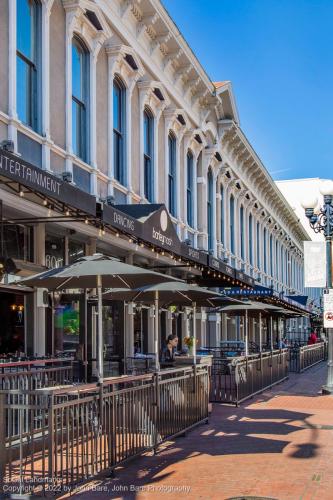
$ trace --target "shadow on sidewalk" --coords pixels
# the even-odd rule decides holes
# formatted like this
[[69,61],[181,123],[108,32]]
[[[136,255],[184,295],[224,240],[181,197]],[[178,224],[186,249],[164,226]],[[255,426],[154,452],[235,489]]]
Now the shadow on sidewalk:
[[[292,440],[285,439],[289,434],[301,431],[305,428],[311,428],[311,438],[309,442],[297,445],[288,456],[297,459],[307,459],[316,455],[318,448],[316,444],[318,429],[310,424],[307,419],[313,415],[309,413],[276,409],[253,409],[249,407],[232,408],[221,405],[214,405],[214,409],[208,426],[202,426],[189,433],[186,437],[178,438],[169,445],[164,446],[155,457],[148,454],[116,469],[116,479],[106,479],[102,480],[103,488],[107,487],[107,498],[136,498],[139,491],[158,493],[153,489],[155,484],[161,485],[175,473],[171,466],[179,461],[184,462],[197,456],[204,455],[216,456],[225,455],[247,455],[281,453]],[[101,497],[101,493],[86,490],[81,493],[77,492],[74,496],[85,498]]]

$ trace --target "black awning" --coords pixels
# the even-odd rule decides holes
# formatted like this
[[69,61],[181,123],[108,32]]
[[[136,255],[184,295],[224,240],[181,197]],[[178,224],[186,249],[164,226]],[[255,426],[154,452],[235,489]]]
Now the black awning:
[[98,215],[103,223],[107,224],[120,231],[129,235],[133,236],[133,238],[140,239],[142,238],[142,224],[138,221],[136,217],[132,216],[129,212],[125,212],[118,209],[113,206],[108,205],[104,204],[98,204]]
[[182,244],[175,229],[174,224],[164,204],[133,204],[131,205],[116,205],[115,208],[128,215],[138,220],[141,224],[141,233],[140,237],[145,241],[150,243],[155,246],[181,256],[181,250]]
[[228,265],[223,261],[211,255],[208,255],[207,265],[221,273],[222,273],[228,276],[233,279],[235,279],[235,269],[232,267]]
[[235,278],[240,281],[247,284],[252,287],[256,286],[255,285],[255,281],[254,278],[248,275],[242,271],[238,270],[236,270],[235,273]]
[[71,184],[60,179],[51,173],[27,162],[23,159],[0,148],[0,182],[8,186],[17,193],[23,192],[26,198],[41,205],[44,200],[52,200],[54,207],[63,211],[65,207],[74,209],[91,216],[96,216],[96,198]]

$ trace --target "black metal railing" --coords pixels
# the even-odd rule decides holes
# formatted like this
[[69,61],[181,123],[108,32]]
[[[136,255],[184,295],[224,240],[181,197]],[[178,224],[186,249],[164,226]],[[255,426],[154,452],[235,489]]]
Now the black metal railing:
[[229,403],[237,405],[243,401],[288,378],[288,349],[268,352],[242,358],[227,359],[214,357],[213,359],[211,374],[210,401]]
[[[116,379],[106,379],[102,385],[90,384],[68,388],[21,392],[17,391],[1,391],[0,411],[0,474],[4,485],[16,488],[17,493],[30,491],[36,493],[59,492],[107,469],[111,469],[125,461],[148,450],[154,450],[164,441],[208,420],[209,384],[209,366],[199,365],[136,376],[120,377]],[[18,423],[11,436],[5,437],[6,411],[9,416],[14,415]]]
[[[23,435],[29,431],[31,426],[29,411],[28,409],[31,402],[28,395],[33,391],[39,391],[43,389],[58,386],[70,385],[73,381],[73,363],[72,359],[43,360],[19,363],[2,363],[0,366],[0,391],[8,391],[7,403],[11,405],[11,411],[6,410],[5,417],[5,437],[14,440],[18,438],[19,427]],[[36,428],[38,428],[40,419],[36,412],[33,417]]]
[[293,346],[289,348],[289,371],[294,372],[300,373],[306,370],[320,362],[327,359],[327,342],[321,342],[316,344],[311,345],[299,346]]

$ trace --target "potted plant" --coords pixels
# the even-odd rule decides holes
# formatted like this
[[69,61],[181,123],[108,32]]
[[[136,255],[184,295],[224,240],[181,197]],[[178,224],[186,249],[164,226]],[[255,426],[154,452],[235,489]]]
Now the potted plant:
[[192,336],[187,336],[183,339],[186,347],[188,348],[189,356],[193,356],[194,350],[194,337]]

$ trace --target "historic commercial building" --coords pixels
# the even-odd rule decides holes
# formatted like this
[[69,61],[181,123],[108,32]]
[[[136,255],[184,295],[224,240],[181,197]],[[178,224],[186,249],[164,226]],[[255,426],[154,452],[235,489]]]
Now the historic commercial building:
[[[102,252],[139,265],[151,267],[216,288],[237,288],[240,295],[253,291],[298,313],[306,309],[295,298],[303,294],[303,241],[310,238],[242,132],[231,82],[212,83],[159,0],[1,0],[0,137],[2,144],[0,167],[2,211],[2,259],[5,271],[1,287],[0,310],[11,311],[6,320],[7,331],[14,330],[20,348],[39,354],[76,348],[77,338],[93,316],[73,291],[56,295],[47,301],[44,293],[27,290],[24,295],[12,284],[13,278],[71,262],[80,255]],[[134,346],[145,352],[151,352],[152,309],[135,307],[114,301],[105,305],[106,349],[110,366],[133,352]],[[220,338],[241,335],[240,322],[235,317],[202,311],[196,317],[201,345],[216,344]],[[162,332],[181,329],[183,337],[191,328],[191,313],[185,309],[176,314],[168,310],[161,313]],[[252,338],[256,339],[258,323],[251,318]],[[11,344],[10,336],[5,331],[2,343]]]

